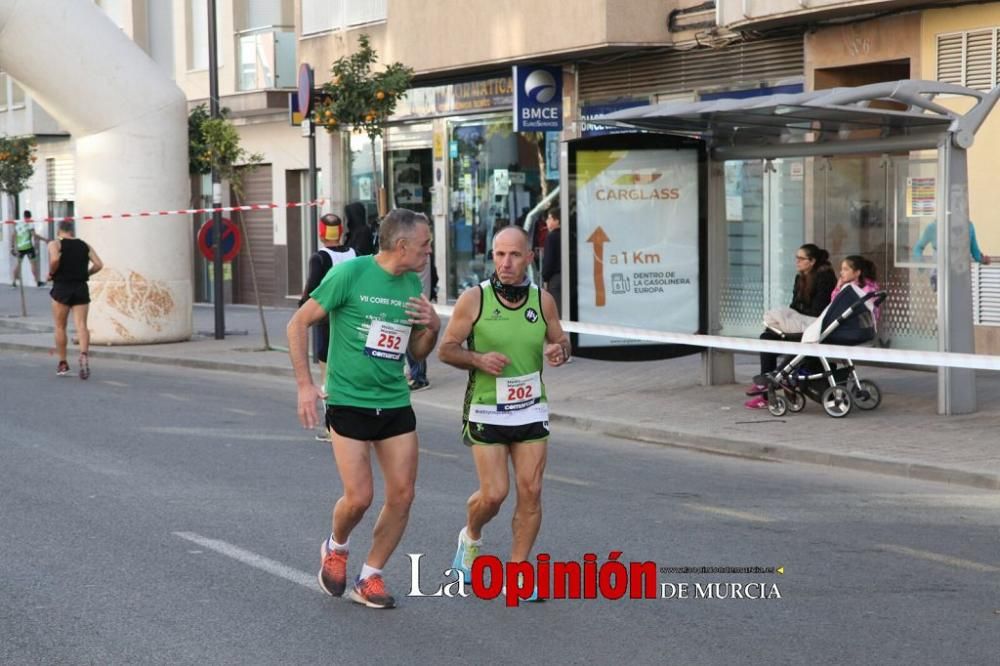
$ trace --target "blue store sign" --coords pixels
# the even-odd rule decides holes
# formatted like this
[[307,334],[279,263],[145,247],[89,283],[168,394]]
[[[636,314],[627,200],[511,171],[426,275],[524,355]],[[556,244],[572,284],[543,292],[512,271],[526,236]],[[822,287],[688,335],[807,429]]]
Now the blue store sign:
[[620,100],[612,102],[585,105],[581,107],[580,114],[582,122],[582,136],[586,137],[613,134],[632,133],[638,131],[632,128],[605,125],[595,122],[596,118],[619,111],[649,105],[648,100]]
[[522,132],[539,131],[558,131],[562,129],[562,68],[557,66],[513,66],[514,95],[513,118],[514,131]]

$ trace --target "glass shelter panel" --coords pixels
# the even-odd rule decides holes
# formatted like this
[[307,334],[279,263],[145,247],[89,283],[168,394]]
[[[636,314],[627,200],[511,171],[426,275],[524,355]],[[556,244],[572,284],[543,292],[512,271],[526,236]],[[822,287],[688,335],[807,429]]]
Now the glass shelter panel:
[[794,252],[803,242],[804,221],[805,159],[729,161],[725,163],[725,204],[727,237],[727,263],[720,307],[721,336],[757,336],[763,329],[763,313],[770,308],[787,306],[791,299],[795,268]]
[[762,329],[762,314],[769,308],[786,306],[791,300],[795,273],[793,254],[801,244],[811,242],[828,250],[835,271],[846,256],[861,255],[875,264],[878,281],[889,296],[881,309],[879,336],[881,344],[906,349],[935,349],[937,344],[937,305],[933,226],[936,213],[937,160],[922,155],[919,159],[906,156],[848,156],[766,161],[731,161],[724,163],[727,240],[727,262],[720,303],[721,335],[756,336]]

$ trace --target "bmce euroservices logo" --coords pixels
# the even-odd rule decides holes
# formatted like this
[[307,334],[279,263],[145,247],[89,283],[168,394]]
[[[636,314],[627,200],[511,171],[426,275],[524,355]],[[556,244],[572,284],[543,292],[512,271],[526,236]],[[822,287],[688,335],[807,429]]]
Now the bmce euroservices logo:
[[556,82],[553,76],[547,70],[536,69],[528,74],[524,83],[524,92],[530,102],[537,104],[548,104],[555,97],[557,89]]
[[562,129],[562,69],[555,66],[514,66],[513,71],[515,97],[514,102],[514,131],[558,131]]

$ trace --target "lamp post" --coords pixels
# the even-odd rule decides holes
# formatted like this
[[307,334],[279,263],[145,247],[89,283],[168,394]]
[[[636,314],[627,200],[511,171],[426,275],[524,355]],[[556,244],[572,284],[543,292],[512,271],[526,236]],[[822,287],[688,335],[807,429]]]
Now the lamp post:
[[[220,340],[225,338],[224,286],[223,275],[224,271],[222,251],[222,230],[221,211],[215,210],[212,215],[214,259],[213,263],[214,285],[215,339]],[[209,70],[209,106],[211,118],[216,119],[221,116],[220,111],[218,86],[216,6],[215,0],[208,0],[208,48]],[[220,175],[214,165],[211,172],[212,192],[212,208],[220,208],[222,201],[222,191]]]

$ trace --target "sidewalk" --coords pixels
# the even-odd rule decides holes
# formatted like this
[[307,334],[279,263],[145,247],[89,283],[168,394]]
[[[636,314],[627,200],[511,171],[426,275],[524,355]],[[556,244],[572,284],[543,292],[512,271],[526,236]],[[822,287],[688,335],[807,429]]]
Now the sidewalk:
[[[809,402],[804,412],[776,418],[764,411],[750,411],[743,408],[743,387],[757,370],[755,357],[739,356],[737,370],[741,386],[706,387],[699,385],[700,363],[698,355],[674,360],[637,363],[616,363],[576,358],[572,364],[545,371],[553,422],[614,437],[649,441],[677,447],[764,459],[814,463],[995,490],[1000,488],[1000,373],[980,373],[978,383],[979,412],[973,415],[946,417],[936,415],[936,373],[867,367],[861,376],[878,381],[884,395],[882,407],[868,413],[856,409],[844,419],[831,419],[817,403]],[[227,306],[226,315],[227,338],[214,340],[214,312],[211,305],[194,306],[194,338],[184,343],[92,348],[97,373],[101,357],[206,369],[253,372],[292,377],[286,353],[259,351],[263,343],[257,309],[249,306]],[[19,291],[0,283],[0,354],[11,350],[47,353],[53,346],[47,289],[27,288],[29,317],[21,319]],[[467,373],[445,366],[431,357],[428,372],[431,389],[414,394],[414,403],[460,411]],[[271,345],[286,347],[285,326],[292,310],[267,308],[265,313]]]

